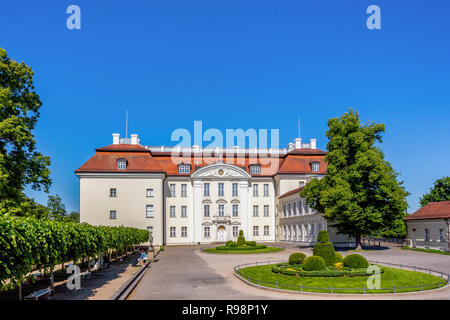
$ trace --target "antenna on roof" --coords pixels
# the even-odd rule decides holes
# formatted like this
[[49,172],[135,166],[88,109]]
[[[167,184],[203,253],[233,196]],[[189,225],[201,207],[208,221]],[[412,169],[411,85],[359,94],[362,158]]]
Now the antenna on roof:
[[298,138],[302,137],[300,135],[300,117],[298,117]]
[[126,138],[128,138],[128,109],[126,112]]

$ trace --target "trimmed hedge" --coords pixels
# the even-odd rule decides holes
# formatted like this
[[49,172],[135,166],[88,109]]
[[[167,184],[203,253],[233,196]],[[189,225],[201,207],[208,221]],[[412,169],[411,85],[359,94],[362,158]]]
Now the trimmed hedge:
[[344,266],[348,268],[368,268],[369,264],[367,260],[362,256],[358,254],[350,254],[345,257],[343,261]]
[[266,245],[257,245],[255,246],[240,246],[236,247],[228,246],[230,247],[222,246],[218,246],[217,245],[216,250],[252,250],[263,249],[267,247]]
[[289,256],[289,264],[291,265],[298,264],[302,264],[306,257],[306,255],[300,252],[296,253],[294,253]]
[[[352,277],[367,277],[373,275],[372,271],[368,273],[366,268],[359,269],[345,270],[340,270],[336,269],[326,268],[322,270],[318,270],[308,271],[300,269],[292,268],[284,266],[283,267],[273,266],[271,270],[272,272],[281,274],[288,275],[303,277],[345,277],[343,276]],[[380,273],[384,273],[384,268],[380,266]],[[292,270],[286,270],[288,269],[294,269]]]
[[303,265],[303,269],[306,271],[312,271],[321,270],[325,269],[325,261],[322,257],[318,256],[311,256],[307,258],[306,258]]
[[231,245],[234,241],[232,240],[230,240],[226,242],[225,246],[227,246],[227,247]]
[[255,246],[258,244],[254,241],[247,241],[246,244],[248,246]]
[[340,262],[343,263],[344,258],[342,254],[338,252],[335,252],[336,263]]
[[329,236],[328,231],[324,230],[321,230],[318,234],[317,240],[321,243],[325,243],[329,242]]
[[319,256],[323,258],[327,266],[332,266],[335,262],[336,264],[336,257],[334,247],[332,243],[331,242],[327,242],[325,243],[316,243],[314,247],[313,254],[313,256]]

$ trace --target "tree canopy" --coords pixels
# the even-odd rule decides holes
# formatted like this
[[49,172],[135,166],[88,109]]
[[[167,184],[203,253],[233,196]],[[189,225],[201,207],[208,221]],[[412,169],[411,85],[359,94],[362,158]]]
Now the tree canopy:
[[430,189],[429,193],[424,194],[420,199],[420,202],[421,208],[431,202],[450,201],[450,177],[447,176],[442,178],[435,181],[433,187],[431,188]]
[[327,146],[328,152],[325,158],[327,162],[327,175],[321,179],[312,179],[301,192],[301,196],[306,198],[307,203],[317,211],[323,213],[325,218],[336,228],[339,233],[348,235],[355,238],[357,247],[360,247],[360,239],[362,235],[368,235],[392,227],[402,219],[407,207],[406,197],[408,193],[397,179],[398,175],[393,169],[390,163],[384,159],[384,155],[380,148],[374,144],[383,142],[381,135],[385,130],[384,124],[377,124],[372,122],[361,125],[358,112],[350,109],[339,118],[333,118],[328,121],[328,128],[326,135],[330,141]]

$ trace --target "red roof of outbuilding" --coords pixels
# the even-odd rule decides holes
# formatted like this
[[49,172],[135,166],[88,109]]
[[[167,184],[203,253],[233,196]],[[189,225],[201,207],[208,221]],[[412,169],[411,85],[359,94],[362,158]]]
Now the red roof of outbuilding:
[[291,195],[296,194],[297,194],[305,188],[303,187],[299,187],[299,188],[289,191],[280,196],[279,195],[279,199],[284,198]]
[[435,219],[439,219],[450,218],[450,201],[442,201],[440,202],[432,202],[421,208],[415,212],[404,219],[405,220],[412,220]]

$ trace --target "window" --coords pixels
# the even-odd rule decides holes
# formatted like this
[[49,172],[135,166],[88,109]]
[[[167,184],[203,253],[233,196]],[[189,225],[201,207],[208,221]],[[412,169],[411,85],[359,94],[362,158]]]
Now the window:
[[288,216],[291,216],[291,205],[289,202],[288,207]]
[[218,196],[224,196],[224,183],[219,183],[218,186]]
[[264,184],[264,189],[263,194],[264,192],[264,197],[268,197],[269,195],[269,184]]
[[269,227],[270,226],[266,225],[264,227],[264,236],[269,236]]
[[283,215],[285,218],[287,214],[286,211],[286,205],[283,205]]
[[184,174],[186,173],[190,173],[191,166],[188,164],[181,164],[178,166],[179,172],[180,173]]
[[210,205],[204,205],[204,217],[210,217]]
[[261,169],[260,165],[250,165],[250,174],[259,174],[261,173]]
[[238,195],[238,183],[233,183],[232,186],[232,195],[233,197],[237,197]]
[[146,216],[147,218],[151,218],[154,217],[154,210],[153,205],[146,205]]
[[117,192],[115,188],[110,188],[110,197],[116,197],[117,196]]
[[238,206],[237,204],[233,204],[232,209],[232,215],[233,217],[237,217],[238,215]]
[[428,228],[426,228],[425,231],[425,241],[428,241],[426,242],[430,241],[430,233]]
[[120,170],[125,170],[127,166],[127,161],[124,159],[118,159],[117,162],[117,169]]
[[253,236],[259,236],[259,230],[258,226],[253,226]]
[[170,227],[170,237],[176,237],[176,228],[174,227]]
[[187,206],[181,206],[181,217],[187,217]]
[[148,233],[149,231],[149,236],[152,237],[153,235],[153,227],[152,226],[148,226],[147,229]]
[[264,216],[267,217],[269,216],[269,205],[264,205]]
[[175,184],[170,184],[169,187],[169,196],[171,197],[175,197]]
[[307,206],[305,202],[305,214],[309,214],[310,213],[310,209],[308,205]]
[[238,235],[238,226],[233,226],[232,231],[232,233],[233,237],[237,237]]
[[210,195],[210,184],[208,183],[204,183],[204,196],[205,196],[209,197]]
[[187,186],[186,184],[182,184],[181,187],[181,197],[187,197]]
[[187,237],[187,227],[181,227],[181,237]]
[[254,205],[253,208],[253,217],[258,217],[259,214],[258,211],[259,210],[257,205]]
[[210,238],[210,227],[204,227],[204,237],[206,238]]
[[153,197],[154,195],[153,189],[146,189],[146,197]]
[[299,215],[302,215],[303,213],[302,201],[299,201],[298,204]]
[[175,206],[170,206],[170,217],[173,217],[173,219],[176,215],[175,210]]
[[224,215],[224,204],[223,206],[222,204],[218,206],[218,215],[223,217]]
[[440,238],[440,242],[446,242],[444,236],[444,234],[443,229],[439,229]]
[[293,208],[293,214],[294,216],[297,215],[296,203],[295,202],[292,204]]
[[315,235],[315,224],[312,224],[311,227],[311,236],[314,237]]
[[253,195],[254,197],[258,197],[258,184],[253,184]]
[[116,211],[115,210],[111,210],[110,213],[110,219],[117,219],[116,215]]
[[312,162],[311,165],[311,170],[314,172],[316,172],[320,171],[320,163],[318,162]]
[[299,187],[304,187],[305,185],[305,181],[299,181]]

